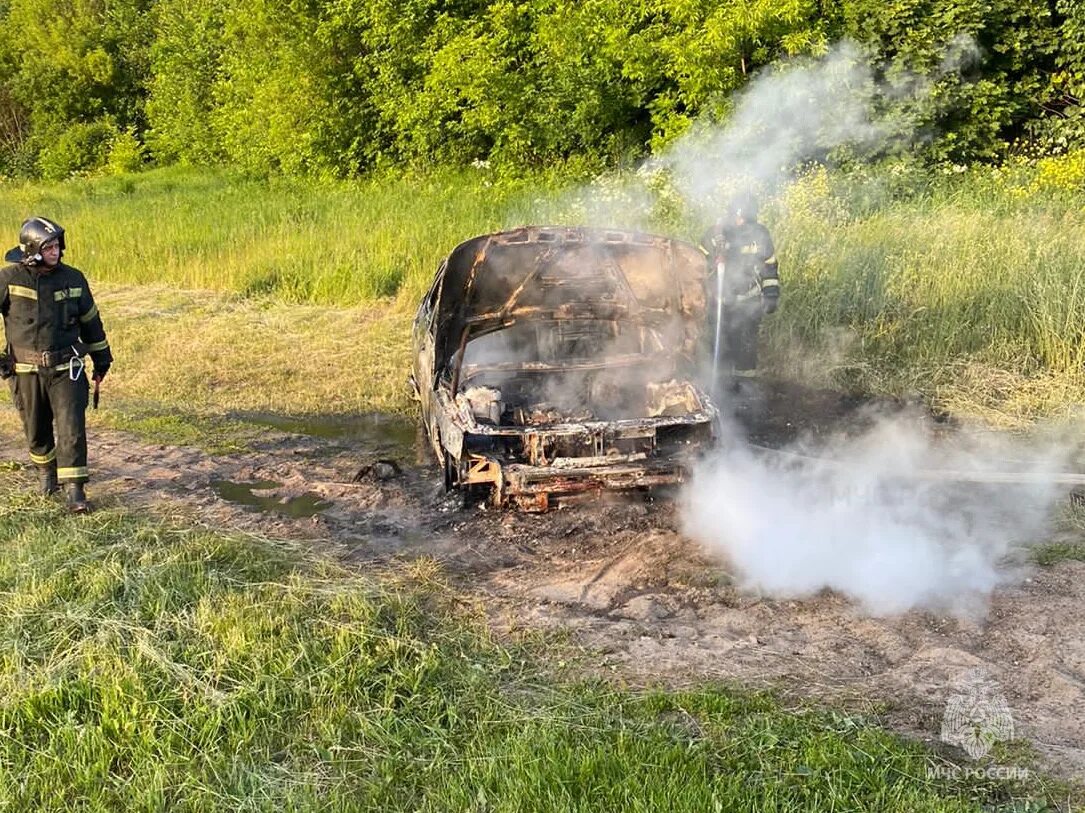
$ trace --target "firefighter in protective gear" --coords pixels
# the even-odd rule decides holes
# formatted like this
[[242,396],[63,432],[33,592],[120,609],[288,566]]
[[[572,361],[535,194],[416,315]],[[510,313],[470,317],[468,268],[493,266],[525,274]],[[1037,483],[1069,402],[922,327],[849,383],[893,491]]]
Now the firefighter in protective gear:
[[5,326],[10,388],[25,429],[32,461],[38,466],[42,492],[50,495],[63,486],[69,509],[80,514],[89,510],[84,487],[88,479],[85,416],[89,393],[88,373],[83,362],[88,353],[93,362],[94,381],[104,378],[113,360],[104,328],[85,276],[78,270],[61,262],[65,246],[65,230],[49,219],[34,216],[23,223],[18,245],[4,256],[10,264],[0,269],[0,310]]
[[758,222],[756,201],[750,195],[741,195],[731,201],[725,215],[702,236],[700,247],[708,259],[709,336],[713,341],[713,350],[717,371],[740,377],[754,377],[757,369],[759,329],[763,315],[774,313],[778,306],[780,291],[777,262],[772,240],[767,229]]

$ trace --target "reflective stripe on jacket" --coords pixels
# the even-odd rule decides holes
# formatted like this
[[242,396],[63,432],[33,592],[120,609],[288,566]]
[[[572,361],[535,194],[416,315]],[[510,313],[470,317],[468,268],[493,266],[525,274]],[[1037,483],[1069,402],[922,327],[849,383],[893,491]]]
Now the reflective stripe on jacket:
[[[19,263],[0,268],[0,313],[3,317],[8,344],[13,347],[30,349],[37,352],[59,350],[82,342],[97,365],[112,363],[112,356],[102,322],[85,276],[77,269],[62,263],[50,270],[39,273],[38,268]],[[17,358],[18,362],[33,362]]]

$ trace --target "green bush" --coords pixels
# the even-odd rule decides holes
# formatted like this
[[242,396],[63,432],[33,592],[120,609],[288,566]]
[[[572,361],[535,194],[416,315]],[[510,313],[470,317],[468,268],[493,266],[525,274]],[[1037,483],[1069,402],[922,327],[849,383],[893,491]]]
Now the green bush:
[[13,101],[28,116],[24,145],[37,155],[38,170],[49,178],[57,178],[103,164],[107,154],[100,151],[101,141],[111,139],[113,131],[98,122],[110,122],[114,127],[143,129],[143,100],[149,69],[146,52],[154,38],[147,12],[152,0],[9,0],[0,5],[0,81]]
[[136,136],[134,128],[129,128],[115,134],[110,144],[107,165],[108,171],[112,174],[119,174],[135,172],[142,168],[146,158],[144,146]]
[[[31,152],[79,122],[109,121],[133,134],[159,163],[204,164],[223,161],[259,174],[343,176],[390,165],[470,164],[490,160],[498,171],[581,161],[595,167],[621,165],[662,150],[697,123],[726,122],[738,93],[759,74],[790,56],[824,54],[832,41],[859,41],[879,79],[878,123],[916,144],[928,162],[1000,161],[1027,139],[1057,153],[1085,138],[1080,100],[1085,90],[1085,15],[1078,0],[864,0],[754,0],[726,5],[712,0],[522,0],[292,0],[0,0],[0,171],[12,174],[28,144]],[[65,161],[48,155],[42,164],[64,167]],[[5,108],[27,119],[7,123]]]
[[207,0],[159,0],[154,9],[156,37],[151,48],[151,73],[146,111],[148,126],[145,133],[145,143],[156,161],[167,163],[204,164],[217,160],[222,152],[210,122],[215,105],[214,90],[218,76],[224,37],[222,29],[225,12],[224,4]]
[[50,180],[61,180],[76,174],[97,170],[104,166],[110,154],[110,148],[116,135],[114,127],[105,121],[92,123],[77,123],[70,126],[57,137],[40,150],[38,157],[38,168],[43,178]]

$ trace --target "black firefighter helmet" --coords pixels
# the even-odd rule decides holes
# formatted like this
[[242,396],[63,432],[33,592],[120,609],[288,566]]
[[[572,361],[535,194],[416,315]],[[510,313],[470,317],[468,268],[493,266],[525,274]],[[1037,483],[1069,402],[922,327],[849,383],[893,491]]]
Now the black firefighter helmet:
[[758,204],[756,199],[751,193],[741,193],[734,196],[728,203],[726,215],[727,219],[730,223],[735,223],[740,219],[747,223],[751,223],[756,222],[758,214]]
[[20,245],[9,250],[5,255],[4,259],[8,262],[24,263],[29,266],[34,266],[43,260],[40,251],[42,245],[54,239],[58,241],[62,256],[65,249],[65,231],[60,225],[53,221],[43,217],[32,217],[23,222],[20,232],[19,239]]

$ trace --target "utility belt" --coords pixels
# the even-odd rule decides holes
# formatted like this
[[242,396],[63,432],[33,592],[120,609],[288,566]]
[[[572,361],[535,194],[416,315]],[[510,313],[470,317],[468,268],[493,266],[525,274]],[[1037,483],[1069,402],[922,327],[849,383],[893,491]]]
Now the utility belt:
[[64,364],[75,358],[84,356],[86,352],[82,343],[78,342],[70,346],[57,350],[40,351],[24,348],[13,347],[15,361],[22,364],[29,364],[41,367],[53,367]]

